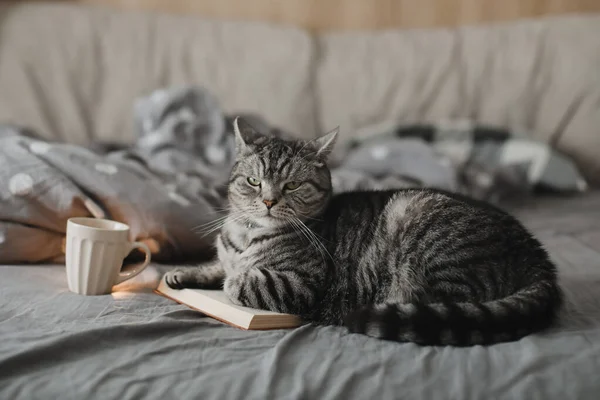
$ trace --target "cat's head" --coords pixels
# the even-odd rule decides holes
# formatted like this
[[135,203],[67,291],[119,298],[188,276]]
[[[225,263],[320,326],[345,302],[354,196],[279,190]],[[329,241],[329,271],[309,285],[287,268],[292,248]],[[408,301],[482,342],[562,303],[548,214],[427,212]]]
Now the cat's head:
[[326,162],[336,140],[338,129],[316,139],[307,141],[297,140],[287,140],[263,135],[243,120],[237,117],[234,124],[236,151],[236,162],[231,172],[228,195],[232,213],[248,218],[259,225],[267,227],[275,227],[293,224],[293,219],[305,220],[316,216],[324,210],[331,196],[331,176]]

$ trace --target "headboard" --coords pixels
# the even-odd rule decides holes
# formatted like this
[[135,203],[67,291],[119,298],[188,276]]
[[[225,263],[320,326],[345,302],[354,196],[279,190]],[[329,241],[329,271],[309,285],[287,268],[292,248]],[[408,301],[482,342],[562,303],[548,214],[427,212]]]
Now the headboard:
[[389,28],[393,27],[414,28],[449,27],[460,25],[512,20],[539,16],[572,13],[600,12],[600,0],[66,0],[68,1],[86,3],[119,8],[193,14],[223,19],[268,21],[299,26],[315,31]]

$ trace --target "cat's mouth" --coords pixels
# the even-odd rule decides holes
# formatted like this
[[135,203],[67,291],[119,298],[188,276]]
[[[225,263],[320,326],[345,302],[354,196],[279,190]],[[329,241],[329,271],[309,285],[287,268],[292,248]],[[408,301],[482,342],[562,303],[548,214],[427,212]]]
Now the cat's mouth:
[[265,220],[266,221],[272,221],[270,222],[277,221],[284,221],[286,220],[285,216],[271,209],[272,210],[265,210],[260,217],[260,218]]
[[264,210],[260,215],[260,217],[266,218],[270,218],[273,217],[271,210],[267,209],[268,210]]
[[270,212],[268,212],[264,217],[269,220],[274,220],[281,221],[285,220],[285,217],[276,213]]

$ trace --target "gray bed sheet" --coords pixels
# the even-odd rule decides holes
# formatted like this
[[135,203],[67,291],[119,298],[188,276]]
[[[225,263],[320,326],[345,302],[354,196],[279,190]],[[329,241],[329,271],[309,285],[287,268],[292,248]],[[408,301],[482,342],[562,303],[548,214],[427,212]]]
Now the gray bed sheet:
[[139,398],[256,399],[597,399],[600,394],[600,205],[600,191],[572,199],[552,199],[520,205],[516,212],[544,243],[560,267],[561,279],[567,299],[560,326],[546,333],[527,337],[517,342],[472,348],[430,347],[386,342],[347,333],[342,328],[305,326],[295,330],[248,332],[229,327],[151,292],[166,266],[154,266],[134,280],[120,285],[111,296],[84,297],[70,293],[67,288],[64,266],[0,266],[0,399],[135,399]]

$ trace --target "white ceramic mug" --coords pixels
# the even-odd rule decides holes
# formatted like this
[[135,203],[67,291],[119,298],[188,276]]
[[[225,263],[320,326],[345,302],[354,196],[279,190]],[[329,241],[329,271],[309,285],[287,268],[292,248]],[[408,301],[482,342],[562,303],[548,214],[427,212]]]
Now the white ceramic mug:
[[[113,285],[118,284],[137,275],[148,266],[151,258],[151,253],[148,247],[143,243],[129,241],[129,234],[130,229],[128,225],[118,222],[109,220],[92,218],[70,218],[67,223],[67,234],[65,250],[66,270],[69,289],[73,292],[85,295],[97,295],[110,293]],[[135,266],[125,273],[120,271],[125,258],[135,247],[143,250],[146,255],[144,262]]]

